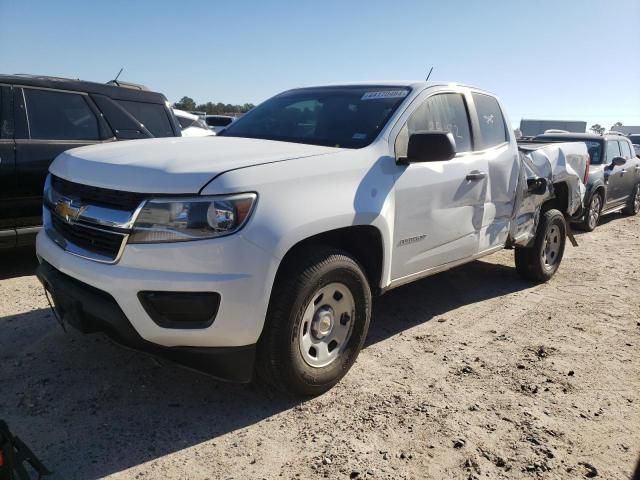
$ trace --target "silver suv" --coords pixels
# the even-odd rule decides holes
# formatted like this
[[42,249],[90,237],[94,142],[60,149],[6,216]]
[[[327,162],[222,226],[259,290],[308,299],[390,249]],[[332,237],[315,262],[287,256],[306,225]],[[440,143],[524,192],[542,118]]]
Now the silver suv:
[[595,229],[602,215],[622,210],[625,214],[636,215],[640,209],[640,161],[629,138],[619,134],[606,134],[602,136],[594,134],[565,133],[563,134],[546,134],[537,136],[535,140],[567,142],[568,141],[584,142],[587,146],[590,156],[590,170],[587,185],[587,193],[585,197],[585,214],[578,225],[587,232]]

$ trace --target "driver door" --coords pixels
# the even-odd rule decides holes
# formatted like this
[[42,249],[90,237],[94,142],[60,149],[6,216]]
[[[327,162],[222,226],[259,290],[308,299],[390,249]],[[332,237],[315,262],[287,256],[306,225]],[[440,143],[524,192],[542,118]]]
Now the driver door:
[[486,157],[472,153],[470,121],[465,94],[461,91],[442,91],[429,96],[410,115],[397,137],[395,145],[396,157],[406,157],[408,138],[412,133],[434,131],[446,131],[452,133],[456,143],[456,155],[452,160],[417,163],[401,166],[395,185],[395,210],[394,245],[391,272],[392,280],[399,280],[474,255],[479,247],[478,235],[482,225],[488,180],[488,165]]

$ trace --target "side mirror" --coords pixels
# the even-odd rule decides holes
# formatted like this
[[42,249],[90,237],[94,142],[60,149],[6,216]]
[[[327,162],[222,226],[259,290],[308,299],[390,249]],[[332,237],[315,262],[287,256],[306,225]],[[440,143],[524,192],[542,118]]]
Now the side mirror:
[[445,132],[425,132],[423,133],[413,133],[409,138],[406,159],[401,159],[406,163],[411,163],[441,161],[449,160],[455,157],[456,153],[456,148],[455,141],[451,133]]
[[619,157],[614,157],[612,160],[611,165],[615,167],[616,166],[621,166],[625,164],[626,164],[626,159],[622,157],[618,156]]
[[531,178],[527,179],[528,192],[534,195],[544,195],[547,191],[548,184],[546,179],[538,177],[539,178]]

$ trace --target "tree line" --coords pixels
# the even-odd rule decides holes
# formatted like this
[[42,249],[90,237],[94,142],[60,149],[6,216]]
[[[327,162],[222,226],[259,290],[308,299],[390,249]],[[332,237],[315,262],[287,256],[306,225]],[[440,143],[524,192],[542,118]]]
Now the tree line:
[[248,102],[242,105],[225,104],[221,102],[216,103],[208,102],[202,104],[198,104],[191,98],[187,96],[183,96],[179,101],[174,104],[174,108],[187,111],[193,111],[204,112],[207,114],[240,114],[245,113],[256,106]]
[[[605,133],[606,129],[602,126],[599,124],[595,124],[590,127],[590,129],[593,133],[601,135]],[[616,127],[621,127],[624,125],[620,122],[616,122],[609,130],[615,130]]]

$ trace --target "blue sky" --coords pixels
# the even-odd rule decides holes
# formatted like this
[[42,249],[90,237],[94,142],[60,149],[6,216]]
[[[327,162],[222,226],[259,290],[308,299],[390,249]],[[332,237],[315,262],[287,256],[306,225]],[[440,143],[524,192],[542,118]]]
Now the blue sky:
[[8,73],[37,73],[103,81],[109,80],[124,66],[122,79],[143,83],[174,101],[187,94],[198,102],[257,103],[286,88],[330,82],[393,79],[423,79],[431,65],[436,66],[431,79],[464,82],[490,90],[500,96],[514,125],[523,117],[585,120],[608,127],[618,120],[627,125],[640,125],[640,4],[639,0],[595,1],[591,0],[483,1],[349,1],[345,0],[301,1],[135,1],[112,0],[108,2],[0,0],[0,71]]

